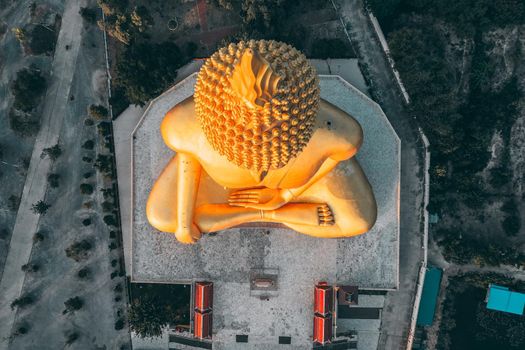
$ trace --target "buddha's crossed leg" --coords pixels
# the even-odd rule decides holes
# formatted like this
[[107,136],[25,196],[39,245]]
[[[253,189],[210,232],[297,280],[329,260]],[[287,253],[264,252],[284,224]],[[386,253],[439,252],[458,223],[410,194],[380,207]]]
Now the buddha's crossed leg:
[[[245,223],[258,222],[272,222],[281,223],[298,232],[318,237],[328,238],[347,237],[364,233],[372,227],[376,218],[376,203],[369,184],[358,163],[354,158],[341,163],[329,173],[315,183],[303,193],[292,201],[277,209],[264,211],[247,207],[229,206],[228,198],[233,190],[224,188],[218,185],[203,171],[199,186],[200,190],[195,207],[194,224],[204,233],[222,230]],[[156,182],[165,183],[158,188],[172,188],[173,192],[168,193],[152,189],[148,203],[148,216],[153,225],[163,232],[175,232],[177,227],[175,202],[171,199],[176,198],[176,157],[174,157]]]

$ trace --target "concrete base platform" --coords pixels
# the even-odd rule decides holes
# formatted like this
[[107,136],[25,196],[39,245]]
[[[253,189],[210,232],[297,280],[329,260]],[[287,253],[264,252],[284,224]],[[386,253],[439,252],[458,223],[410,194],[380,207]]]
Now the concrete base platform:
[[[313,287],[316,282],[323,280],[333,284],[353,284],[365,289],[396,289],[398,282],[398,266],[400,142],[379,106],[358,90],[338,76],[320,76],[322,97],[347,112],[359,121],[364,131],[365,141],[357,157],[370,181],[375,194],[379,210],[377,223],[371,231],[363,235],[345,239],[319,239],[299,234],[289,229],[272,227],[240,228],[222,231],[215,235],[206,235],[196,244],[188,246],[179,243],[173,235],[159,232],[148,224],[145,213],[145,204],[154,181],[174,154],[163,143],[158,129],[166,112],[192,94],[196,78],[193,74],[151,102],[133,133],[132,150],[131,275],[132,281],[143,282],[186,283],[198,280],[214,281],[214,348],[234,349],[236,335],[249,335],[250,348],[273,349],[278,345],[278,336],[292,336],[292,348],[311,345],[313,306]],[[262,269],[276,271],[278,289],[265,294],[251,291],[250,276]]]

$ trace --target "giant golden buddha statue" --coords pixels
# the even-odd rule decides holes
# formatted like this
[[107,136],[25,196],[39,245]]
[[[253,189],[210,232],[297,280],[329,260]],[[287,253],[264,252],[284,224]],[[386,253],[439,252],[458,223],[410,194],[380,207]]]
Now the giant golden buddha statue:
[[375,224],[377,207],[371,187],[355,157],[363,140],[362,128],[354,118],[321,98],[317,73],[302,54],[287,44],[274,41],[252,40],[230,45],[219,50],[208,59],[199,72],[194,95],[172,108],[166,115],[161,126],[161,133],[166,144],[176,153],[154,184],[146,208],[148,220],[157,230],[173,233],[182,243],[194,243],[202,234],[225,229],[246,223],[261,222],[280,223],[300,233],[323,238],[347,237],[365,233]]

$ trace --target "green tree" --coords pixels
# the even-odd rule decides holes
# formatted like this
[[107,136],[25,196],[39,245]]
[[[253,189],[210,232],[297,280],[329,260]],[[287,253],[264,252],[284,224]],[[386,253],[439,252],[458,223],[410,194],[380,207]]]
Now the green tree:
[[44,215],[51,206],[51,205],[47,203],[42,200],[40,200],[32,205],[32,210],[35,214]]
[[65,308],[62,313],[65,314],[69,313],[73,313],[75,311],[79,310],[83,307],[84,303],[82,299],[77,296],[75,297],[70,298],[64,302]]
[[164,42],[159,44],[147,43],[131,45],[127,47],[117,65],[117,85],[125,89],[125,93],[130,102],[142,106],[149,100],[158,95],[173,83],[177,75],[177,69],[185,62],[185,58],[178,46],[171,42]]
[[24,112],[30,112],[37,106],[40,97],[46,88],[46,80],[36,68],[30,67],[18,71],[16,78],[11,87],[11,90],[15,98],[13,107]]
[[107,118],[109,114],[109,112],[107,108],[101,105],[95,105],[93,104],[89,106],[88,110],[88,114],[95,119],[99,120],[103,120]]
[[159,337],[162,333],[162,329],[169,324],[169,319],[166,317],[163,303],[151,297],[146,296],[140,299],[134,299],[130,307],[128,317],[131,330],[143,338],[150,337]]
[[51,147],[45,148],[44,148],[41,155],[49,157],[50,159],[54,161],[58,159],[61,155],[62,154],[62,150],[59,144],[58,143]]
[[333,58],[345,58],[354,57],[352,49],[348,46],[347,42],[337,38],[335,39],[321,39],[317,40],[313,43],[312,50],[312,58],[318,58],[322,59]]
[[80,186],[80,190],[81,194],[90,195],[92,194],[94,190],[92,185],[87,183],[82,183]]
[[31,295],[30,294],[26,294],[26,295],[21,296],[13,301],[10,306],[11,306],[11,309],[14,309],[16,307],[24,307],[32,304],[35,302],[35,298]]
[[92,248],[92,244],[88,241],[84,239],[84,240],[79,241],[74,243],[67,248],[65,250],[66,256],[78,262],[86,258],[87,258],[89,252]]
[[34,55],[46,54],[48,55],[54,52],[56,41],[56,34],[54,30],[42,25],[36,25],[32,30],[30,34],[30,38],[29,47]]
[[48,175],[48,184],[53,188],[57,188],[59,185],[60,174],[52,173]]
[[506,234],[510,236],[515,236],[520,231],[521,227],[521,221],[519,216],[515,215],[510,215],[512,216],[508,216],[502,221],[502,226]]
[[128,317],[130,328],[141,337],[146,337],[157,336],[161,334],[162,328],[170,324],[174,325],[180,322],[189,323],[188,305],[189,307],[189,289],[182,286],[155,284],[132,284],[131,293],[132,297]]
[[97,11],[95,8],[91,8],[81,7],[79,12],[83,19],[87,22],[91,24],[95,24],[97,19]]

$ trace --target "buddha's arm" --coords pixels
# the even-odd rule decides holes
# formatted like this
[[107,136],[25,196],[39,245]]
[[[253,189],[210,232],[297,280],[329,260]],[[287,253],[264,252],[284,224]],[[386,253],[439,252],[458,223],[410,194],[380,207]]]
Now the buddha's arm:
[[339,161],[332,158],[327,158],[318,170],[310,180],[305,184],[299,187],[291,189],[284,189],[290,194],[286,197],[290,198],[287,200],[289,201],[294,198],[298,197],[315,183],[320,179],[327,175],[331,171],[336,167]]
[[177,153],[178,160],[177,179],[177,196],[176,200],[177,214],[177,230],[175,233],[179,241],[187,243],[191,243],[200,238],[200,233],[194,224],[195,201],[197,197],[198,187],[200,181],[201,165],[195,158],[188,154],[184,153]]

